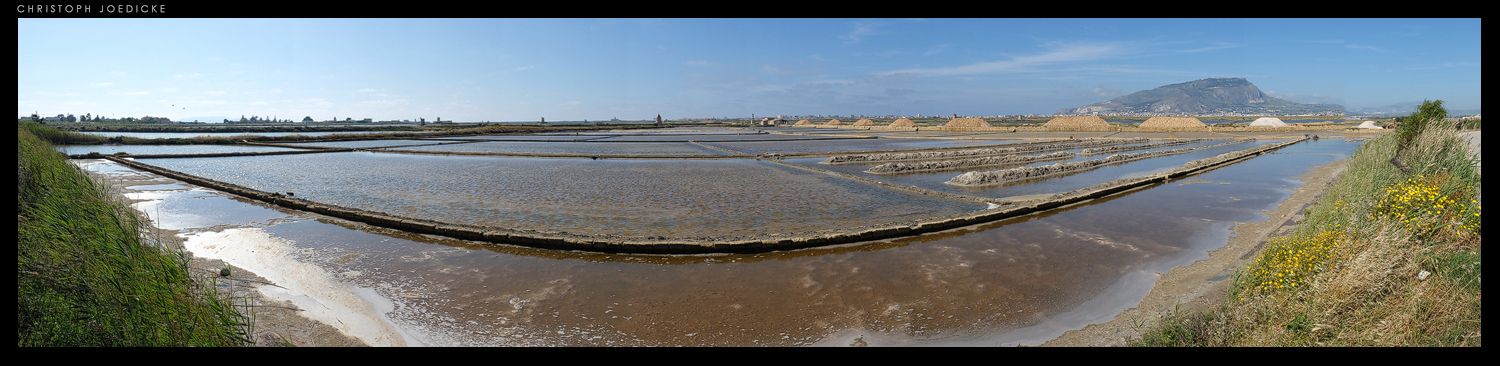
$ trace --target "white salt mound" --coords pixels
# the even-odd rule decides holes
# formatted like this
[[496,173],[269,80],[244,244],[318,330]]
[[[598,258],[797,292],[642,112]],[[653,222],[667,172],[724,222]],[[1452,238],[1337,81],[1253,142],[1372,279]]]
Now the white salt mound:
[[1367,129],[1382,129],[1382,127],[1375,125],[1373,121],[1365,121],[1359,125],[1358,124],[1358,128]]
[[1251,127],[1287,127],[1290,126],[1277,118],[1271,117],[1263,117],[1253,121],[1248,125]]

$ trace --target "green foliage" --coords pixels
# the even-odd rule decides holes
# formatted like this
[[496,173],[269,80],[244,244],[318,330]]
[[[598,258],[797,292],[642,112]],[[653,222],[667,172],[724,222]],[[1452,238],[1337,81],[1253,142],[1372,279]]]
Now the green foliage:
[[1442,122],[1447,116],[1447,112],[1443,105],[1443,100],[1424,100],[1423,104],[1414,112],[1406,118],[1401,123],[1398,133],[1400,137],[1400,146],[1405,147],[1430,124],[1437,122]]
[[18,346],[235,346],[249,343],[248,320],[229,300],[218,296],[212,283],[193,282],[184,253],[159,248],[159,243],[142,234],[150,226],[126,205],[114,199],[107,189],[85,175],[52,149],[51,144],[32,134],[25,125],[18,127],[18,279],[17,277]]

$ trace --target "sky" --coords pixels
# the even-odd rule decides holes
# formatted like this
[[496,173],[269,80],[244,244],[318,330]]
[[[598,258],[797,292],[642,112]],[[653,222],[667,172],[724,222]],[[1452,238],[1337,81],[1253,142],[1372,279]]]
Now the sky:
[[1302,103],[1335,103],[1352,109],[1413,105],[1425,100],[1442,100],[1449,110],[1480,109],[1480,19],[793,19],[18,19],[18,115],[90,114],[117,117],[157,116],[189,121],[256,116],[294,119],[454,120],[461,122],[624,120],[793,115],[950,115],[981,116],[1054,113],[1165,85],[1215,77],[1244,77],[1270,96]]

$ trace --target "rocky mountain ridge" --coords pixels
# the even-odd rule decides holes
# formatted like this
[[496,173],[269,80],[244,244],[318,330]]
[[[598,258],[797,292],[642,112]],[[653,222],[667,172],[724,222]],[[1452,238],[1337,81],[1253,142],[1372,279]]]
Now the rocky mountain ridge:
[[1336,104],[1305,104],[1292,102],[1268,96],[1245,78],[1210,78],[1163,86],[1154,89],[1141,91],[1107,101],[1072,109],[1060,109],[1056,113],[1062,115],[1145,115],[1155,116],[1186,115],[1198,116],[1205,115],[1344,115],[1344,107]]

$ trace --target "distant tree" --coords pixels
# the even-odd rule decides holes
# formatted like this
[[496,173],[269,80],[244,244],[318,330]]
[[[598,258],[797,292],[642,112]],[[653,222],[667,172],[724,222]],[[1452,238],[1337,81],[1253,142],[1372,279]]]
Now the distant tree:
[[314,121],[310,116],[306,116],[302,121],[302,122],[307,123],[314,122]]

